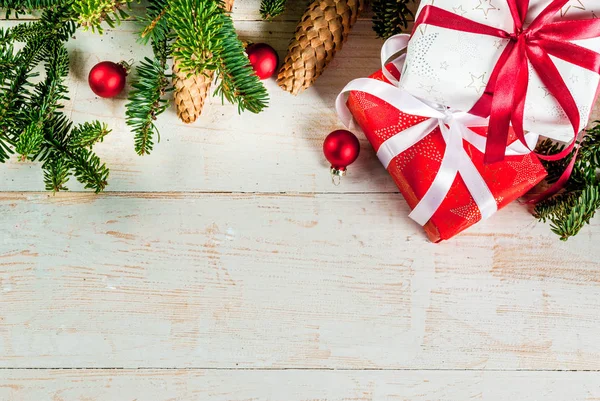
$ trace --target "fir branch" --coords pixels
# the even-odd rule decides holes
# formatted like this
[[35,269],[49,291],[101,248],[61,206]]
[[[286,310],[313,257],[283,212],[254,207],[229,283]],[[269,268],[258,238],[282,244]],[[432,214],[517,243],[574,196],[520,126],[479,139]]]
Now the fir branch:
[[[536,205],[534,212],[534,216],[543,222],[550,221],[552,231],[561,237],[561,240],[566,240],[570,237],[575,235],[588,223],[600,206],[600,179],[597,172],[600,167],[600,122],[596,121],[595,126],[587,131],[586,135],[578,144],[579,149],[571,175],[563,191],[555,196]],[[575,154],[574,150],[567,158],[554,162],[542,161],[549,173],[547,180],[550,184],[556,182],[570,162]],[[538,145],[538,152],[546,154],[553,154],[564,149],[564,145],[559,145],[550,140],[545,140]]]
[[169,0],[152,0],[147,7],[144,16],[137,19],[142,25],[143,29],[140,34],[140,43],[147,44],[149,40],[155,43],[159,43],[168,41],[170,33],[170,29],[167,20],[167,14],[169,7]]
[[2,133],[7,136],[11,141],[15,141],[19,133],[25,129],[29,120],[29,115],[23,111],[30,95],[31,79],[39,74],[31,72],[42,59],[41,55],[45,45],[45,39],[35,38],[27,43],[24,48],[17,53],[15,61],[17,66],[14,71],[5,72],[3,76],[4,82],[0,82],[1,87],[0,90],[0,128]]
[[60,6],[66,3],[70,2],[70,0],[0,0],[0,9],[6,9],[6,19],[14,12],[18,16],[19,14],[30,13],[36,10],[45,9],[51,8],[56,6]]
[[180,70],[189,73],[199,73],[206,70],[213,71],[219,67],[219,58],[224,38],[221,32],[225,19],[221,0],[171,0],[167,20],[177,37],[173,45],[172,58],[180,60]]
[[[67,89],[64,84],[69,71],[69,57],[64,44],[74,33],[76,24],[73,20],[72,0],[65,0],[52,4],[42,12],[40,20],[21,24],[8,30],[0,30],[0,161],[5,161],[13,146],[22,157],[42,162],[46,189],[54,191],[67,190],[66,184],[73,173],[86,188],[92,188],[97,192],[105,188],[109,170],[89,148],[109,132],[106,126],[98,122],[80,124],[73,129],[71,121],[60,111],[63,100],[67,99]],[[18,10],[26,10],[45,5],[38,1],[32,1],[28,4],[21,2]],[[34,79],[39,75],[35,69],[41,63],[44,67],[44,77],[35,84]],[[14,44],[19,40],[25,43],[16,54]],[[2,5],[14,6],[5,0]]]
[[598,208],[600,208],[600,185],[591,185],[586,187],[580,192],[578,197],[573,195],[569,196],[567,202],[559,212],[551,214],[548,218],[552,221],[551,229],[555,234],[559,235],[561,240],[565,241],[569,238],[576,235],[594,216]]
[[92,189],[97,193],[105,189],[109,175],[109,171],[105,164],[101,162],[97,155],[94,154],[92,150],[85,148],[77,148],[70,151],[67,161],[69,166],[73,171],[73,175],[83,184],[85,189]]
[[[75,176],[87,189],[92,189],[96,192],[100,192],[106,187],[109,171],[106,166],[91,149],[78,146],[77,142],[84,138],[101,140],[106,129],[104,125],[98,122],[85,123],[72,128],[72,124],[64,114],[58,112],[53,115],[51,120],[45,127],[44,143],[42,145],[42,151],[38,154],[36,159],[44,162],[43,167],[45,174],[44,180],[47,187],[54,191],[66,190],[65,184],[71,174]],[[68,168],[68,174],[63,170]]]
[[166,75],[166,56],[152,60],[147,57],[137,68],[137,79],[132,85],[132,89],[129,95],[126,114],[127,118],[127,124],[132,127],[135,137],[135,150],[140,155],[149,154],[153,148],[153,134],[159,132],[154,123],[158,115],[164,112],[168,106],[168,101],[163,98],[166,92],[171,90],[170,81],[170,75]]
[[280,15],[285,11],[286,5],[286,0],[262,0],[260,7],[260,12],[262,19],[266,20],[270,20]]
[[130,3],[134,0],[74,0],[72,8],[77,15],[77,22],[82,26],[84,30],[90,29],[94,32],[103,33],[102,23],[106,22],[112,29],[122,20],[128,17],[128,13],[123,8],[130,8]]
[[63,83],[68,74],[69,68],[69,59],[67,51],[61,42],[50,42],[44,50],[44,57],[48,59],[46,66],[46,79],[35,86],[34,92],[31,96],[30,105],[27,113],[30,117],[30,122],[18,139],[15,150],[21,155],[22,160],[34,158],[37,153],[39,153],[44,136],[43,128],[48,120],[54,115],[55,110],[62,107],[60,101],[67,99],[66,95],[67,89]]
[[228,15],[224,15],[224,21],[219,34],[223,36],[223,50],[220,55],[222,62],[219,68],[219,77],[222,79],[216,89],[215,94],[225,98],[231,103],[237,104],[239,113],[245,110],[250,111],[254,113],[258,113],[267,107],[268,99],[268,93],[254,72],[247,57],[244,52],[244,48],[242,43],[238,38],[232,20]]
[[373,29],[379,37],[386,39],[396,34],[402,33],[403,29],[406,29],[408,25],[408,19],[415,17],[409,7],[409,4],[414,3],[414,0],[372,0],[373,20]]
[[90,148],[95,144],[103,141],[105,136],[109,134],[111,131],[105,123],[100,123],[98,120],[91,123],[87,122],[77,125],[72,130],[69,139],[68,147],[72,149],[81,147],[84,148]]
[[42,166],[44,173],[44,178],[45,190],[52,191],[55,193],[61,191],[66,191],[69,189],[65,186],[69,180],[71,173],[69,164],[64,156],[58,152],[53,152],[51,157],[48,157]]

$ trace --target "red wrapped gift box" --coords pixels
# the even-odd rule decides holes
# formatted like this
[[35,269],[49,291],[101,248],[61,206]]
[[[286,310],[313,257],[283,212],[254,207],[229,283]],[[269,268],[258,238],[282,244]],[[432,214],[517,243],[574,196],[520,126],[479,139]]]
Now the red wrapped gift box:
[[[529,154],[522,156],[506,156],[503,162],[485,165],[483,161],[483,154],[467,141],[463,141],[464,147],[494,196],[499,210],[526,193],[543,179],[548,174],[535,155]],[[414,209],[431,185],[440,167],[446,144],[438,127],[433,132],[415,145],[394,158],[388,167],[388,171],[411,208]],[[382,143],[395,134],[427,119],[423,117],[405,114],[379,98],[363,92],[352,91],[347,104],[354,118],[376,151]],[[481,220],[481,214],[474,200],[459,174],[454,181],[448,194],[437,211],[424,227],[425,231],[432,242],[438,242],[452,237]],[[380,70],[369,78],[388,82]],[[470,128],[481,135],[486,135],[486,128]],[[392,66],[388,66],[390,72],[398,77],[400,73]],[[511,142],[517,139],[511,131]]]

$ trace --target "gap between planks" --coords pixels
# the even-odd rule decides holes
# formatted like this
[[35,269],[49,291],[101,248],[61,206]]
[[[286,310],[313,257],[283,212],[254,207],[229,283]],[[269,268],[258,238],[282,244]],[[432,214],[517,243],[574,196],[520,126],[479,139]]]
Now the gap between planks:
[[509,373],[513,372],[536,373],[551,372],[580,373],[600,373],[599,369],[466,369],[434,368],[430,369],[424,368],[321,368],[303,368],[299,367],[281,368],[254,368],[248,367],[244,368],[226,367],[0,367],[0,371],[18,371],[37,370],[54,371],[79,370],[102,371],[150,371],[154,370],[165,371],[254,371],[275,372],[282,371],[343,372],[407,372],[465,372],[480,373],[505,372]]

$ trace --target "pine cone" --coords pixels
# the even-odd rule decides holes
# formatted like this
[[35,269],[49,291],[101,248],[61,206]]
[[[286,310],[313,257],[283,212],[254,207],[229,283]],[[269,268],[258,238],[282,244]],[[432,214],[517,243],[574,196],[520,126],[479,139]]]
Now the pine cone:
[[[213,71],[205,71],[199,74],[189,74],[180,70],[178,60],[174,58],[173,72],[174,100],[177,110],[178,117],[185,123],[194,123],[201,114],[207,96],[208,96],[213,78]],[[225,0],[225,10],[229,12],[232,10],[234,0]]]
[[185,72],[180,71],[179,64],[179,60],[175,59],[173,69],[174,99],[177,110],[178,117],[185,123],[193,123],[200,116],[207,96],[209,92],[213,74],[211,70],[205,73],[189,75]]
[[320,76],[337,51],[341,49],[349,34],[351,29],[364,5],[364,0],[315,0],[309,5],[296,29],[295,36],[290,43],[287,55],[279,72],[277,82],[283,89],[296,95],[301,91],[311,86],[316,79]]

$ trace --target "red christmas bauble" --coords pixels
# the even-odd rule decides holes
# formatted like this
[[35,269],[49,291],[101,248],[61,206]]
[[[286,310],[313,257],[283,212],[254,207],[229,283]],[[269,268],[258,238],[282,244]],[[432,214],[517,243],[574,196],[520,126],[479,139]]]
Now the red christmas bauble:
[[121,64],[116,63],[109,61],[105,61],[97,64],[92,68],[89,74],[88,81],[90,87],[95,94],[104,98],[111,98],[117,96],[123,89],[125,87],[127,72],[126,68]]
[[264,43],[251,44],[245,49],[249,60],[257,76],[262,80],[269,78],[274,74],[278,66],[279,60],[277,52],[270,46]]
[[325,139],[323,146],[324,155],[331,164],[331,172],[335,175],[343,175],[345,172],[347,167],[357,159],[360,151],[360,144],[356,136],[348,130],[337,130],[330,133]]

